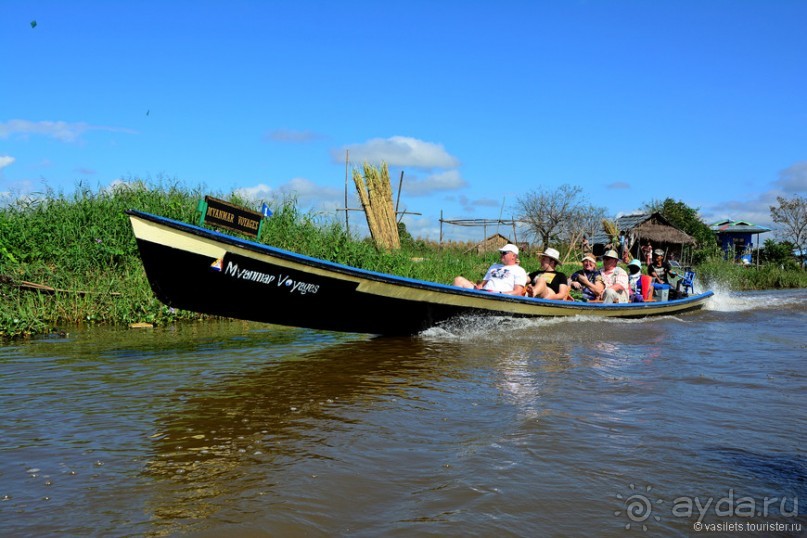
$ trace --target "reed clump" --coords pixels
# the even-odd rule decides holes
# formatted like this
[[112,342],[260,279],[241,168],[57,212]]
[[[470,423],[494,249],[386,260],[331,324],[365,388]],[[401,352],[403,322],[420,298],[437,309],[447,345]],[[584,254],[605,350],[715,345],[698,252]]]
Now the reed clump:
[[619,236],[619,230],[616,222],[608,219],[602,219],[602,228],[611,239],[614,247],[618,246]]
[[396,219],[395,209],[392,200],[392,191],[387,163],[382,163],[380,169],[366,162],[363,165],[363,175],[357,170],[353,170],[353,177],[359,198],[365,213],[369,229],[373,240],[379,248],[386,250],[396,250],[400,248],[400,241]]

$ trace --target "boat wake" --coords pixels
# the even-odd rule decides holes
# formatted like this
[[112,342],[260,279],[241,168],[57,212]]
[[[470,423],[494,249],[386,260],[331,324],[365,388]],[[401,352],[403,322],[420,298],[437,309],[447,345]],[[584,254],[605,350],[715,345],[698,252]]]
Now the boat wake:
[[735,291],[723,286],[715,286],[714,295],[704,306],[704,310],[718,312],[740,312],[750,310],[787,308],[791,306],[803,305],[807,297],[805,290],[772,290],[745,292]]
[[[696,316],[685,316],[668,315],[643,318],[608,318],[593,316],[519,318],[504,316],[465,316],[456,318],[420,333],[419,337],[432,341],[463,340],[472,341],[490,338],[492,333],[499,338],[518,338],[526,334],[535,334],[543,329],[559,326],[548,332],[565,331],[564,325],[579,327],[581,322],[588,326],[595,324],[633,325],[658,323],[659,320],[672,320],[683,324],[695,322],[700,318]],[[718,286],[713,289],[714,295],[704,304],[703,311],[719,313],[734,313],[765,309],[801,309],[807,300],[807,290],[800,289],[792,290],[736,291],[725,286]]]
[[638,325],[648,323],[654,323],[660,320],[672,320],[684,323],[689,323],[682,318],[672,315],[643,318],[605,318],[597,316],[540,317],[536,318],[519,318],[504,316],[462,316],[428,329],[420,333],[418,337],[432,341],[459,340],[490,339],[492,334],[497,334],[497,337],[516,337],[526,334],[536,334],[537,331],[555,326],[574,326],[576,331],[582,322],[588,327],[592,324],[631,325]]

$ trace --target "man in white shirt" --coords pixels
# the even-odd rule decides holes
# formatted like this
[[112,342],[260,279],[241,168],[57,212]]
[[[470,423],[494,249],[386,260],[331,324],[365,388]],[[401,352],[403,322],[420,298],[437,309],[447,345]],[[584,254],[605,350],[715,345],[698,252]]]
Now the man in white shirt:
[[528,278],[526,271],[518,263],[519,248],[511,243],[499,249],[501,256],[500,263],[491,265],[481,282],[476,284],[461,276],[457,276],[454,280],[454,285],[465,288],[482,290],[511,295],[524,295],[525,288]]
[[627,303],[629,300],[629,277],[626,271],[618,266],[619,254],[613,250],[609,250],[603,254],[603,268],[601,272],[605,286],[605,289],[602,298],[604,303]]

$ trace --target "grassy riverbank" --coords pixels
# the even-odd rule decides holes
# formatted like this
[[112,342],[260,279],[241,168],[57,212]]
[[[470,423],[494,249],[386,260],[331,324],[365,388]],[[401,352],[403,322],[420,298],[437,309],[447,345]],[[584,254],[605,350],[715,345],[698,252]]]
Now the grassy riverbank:
[[[205,316],[168,308],[153,297],[143,270],[125,210],[137,209],[188,222],[198,221],[197,202],[208,193],[247,206],[244,201],[179,185],[132,183],[107,191],[80,190],[69,196],[51,192],[35,199],[21,199],[0,209],[0,335],[4,339],[71,329],[81,323],[128,324],[141,322],[162,325],[179,320],[202,320]],[[432,281],[448,283],[459,273],[474,278],[482,275],[495,256],[469,253],[467,244],[451,244],[440,249],[434,243],[404,238],[402,250],[390,253],[378,251],[369,241],[348,236],[341,225],[331,217],[299,213],[293,199],[273,208],[274,215],[265,222],[259,241],[300,253],[367,269]],[[807,287],[807,273],[768,266],[747,269],[715,260],[698,268],[701,283],[719,282],[725,287],[738,290],[791,287]],[[538,267],[537,260],[524,257],[523,264],[529,271]],[[577,264],[568,264],[563,268],[568,274],[577,269]],[[52,289],[35,291],[30,284],[44,285]]]
[[[154,298],[145,276],[125,210],[136,209],[188,222],[198,222],[197,203],[205,194],[222,195],[176,185],[156,185],[135,182],[107,191],[94,192],[84,188],[69,196],[51,192],[32,200],[22,199],[0,209],[0,339],[63,331],[82,323],[124,324],[147,323],[162,325],[178,320],[201,320],[205,316],[166,307]],[[438,252],[432,245],[410,240],[405,249],[392,253],[378,252],[369,241],[349,237],[341,225],[329,217],[299,213],[293,199],[273,208],[274,215],[265,222],[259,241],[290,250],[367,269],[438,281],[449,281],[453,274],[476,274],[485,269],[488,260],[449,249]],[[30,284],[43,285],[53,289],[35,290]],[[239,204],[247,205],[245,201],[226,197]],[[428,257],[428,264],[417,261]]]

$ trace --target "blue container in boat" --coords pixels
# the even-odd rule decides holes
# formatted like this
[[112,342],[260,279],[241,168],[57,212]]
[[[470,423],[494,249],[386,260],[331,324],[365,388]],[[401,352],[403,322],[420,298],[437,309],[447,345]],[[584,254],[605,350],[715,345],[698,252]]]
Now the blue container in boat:
[[668,301],[669,297],[669,291],[671,286],[667,284],[663,284],[653,283],[654,291],[654,300],[662,302]]

